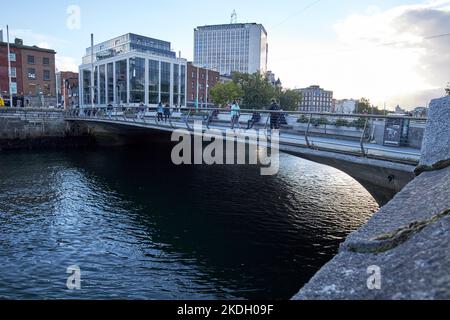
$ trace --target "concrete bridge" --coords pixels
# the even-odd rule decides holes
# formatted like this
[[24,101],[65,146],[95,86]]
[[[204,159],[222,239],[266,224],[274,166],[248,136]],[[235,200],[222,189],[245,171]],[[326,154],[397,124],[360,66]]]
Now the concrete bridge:
[[[277,111],[271,113],[277,113],[283,124],[280,124],[280,151],[313,161],[334,167],[350,175],[362,184],[380,204],[384,204],[414,178],[414,170],[420,159],[420,150],[423,134],[414,136],[413,146],[400,146],[396,147],[383,145],[384,131],[384,123],[391,119],[399,119],[399,117],[394,117],[363,115],[350,115],[290,112],[282,112],[281,118]],[[73,110],[66,113],[65,120],[73,124],[84,126],[100,140],[107,143],[116,142],[123,143],[124,139],[132,140],[143,135],[161,132],[170,133],[178,129],[185,129],[194,135],[194,121],[200,121],[206,128],[219,130],[227,140],[224,132],[230,128],[230,111],[222,109],[187,109],[174,111],[169,122],[158,121],[156,112],[147,108],[120,108],[102,109],[93,109]],[[242,110],[239,122],[236,128],[246,129],[254,113],[258,113],[259,117],[253,127],[258,132],[263,132],[270,135],[270,112],[266,110]],[[424,127],[425,119],[401,117],[401,121],[408,121],[415,124],[412,128],[417,131]],[[345,123],[358,122],[358,126],[336,126],[332,122],[338,123],[344,119]]]

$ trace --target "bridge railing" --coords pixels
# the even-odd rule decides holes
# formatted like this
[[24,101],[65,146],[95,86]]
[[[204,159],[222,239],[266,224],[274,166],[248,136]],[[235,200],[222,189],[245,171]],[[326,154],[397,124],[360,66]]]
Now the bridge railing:
[[206,128],[235,128],[264,130],[269,133],[273,129],[280,129],[281,136],[286,144],[300,145],[313,149],[338,151],[355,154],[366,157],[382,158],[386,156],[386,151],[412,163],[418,162],[427,118],[418,118],[409,116],[391,115],[349,114],[337,114],[314,112],[271,110],[258,110],[240,109],[238,118],[232,118],[232,110],[223,108],[171,108],[167,118],[164,112],[158,116],[157,107],[108,107],[72,109],[65,111],[65,117],[69,119],[91,119],[111,121],[140,123],[165,129],[185,128],[192,131],[195,121],[200,121]]

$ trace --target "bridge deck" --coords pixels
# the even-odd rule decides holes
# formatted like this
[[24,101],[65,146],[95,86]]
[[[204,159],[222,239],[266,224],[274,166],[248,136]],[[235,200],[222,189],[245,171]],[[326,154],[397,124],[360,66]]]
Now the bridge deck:
[[[280,145],[285,145],[329,151],[353,155],[357,155],[362,156],[361,143],[358,141],[346,140],[330,137],[308,136],[308,142],[304,135],[297,132],[282,129],[280,132]],[[73,121],[85,121],[127,125],[171,132],[178,129],[182,129],[193,130],[193,123],[189,123],[189,126],[184,122],[180,120],[173,120],[169,123],[161,122],[157,123],[154,119],[144,118],[145,119],[120,117],[121,116],[85,117],[66,117],[66,120]],[[377,158],[389,161],[415,165],[419,163],[421,152],[419,149],[408,147],[394,147],[375,144],[365,142],[363,145],[366,157]],[[231,127],[225,123],[212,123],[207,126],[211,129],[216,129],[224,132]],[[256,131],[264,130],[267,133],[267,129],[255,127]],[[245,129],[245,125],[240,127]]]

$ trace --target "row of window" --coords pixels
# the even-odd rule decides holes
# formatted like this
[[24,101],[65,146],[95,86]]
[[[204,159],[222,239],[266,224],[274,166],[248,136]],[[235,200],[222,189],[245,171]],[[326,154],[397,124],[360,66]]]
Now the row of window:
[[[28,68],[27,72],[28,78],[28,79],[32,80],[36,80],[37,79],[36,70],[33,68]],[[43,80],[45,81],[49,81],[51,80],[50,73],[51,75],[50,70],[43,70]]]
[[[28,68],[27,73],[27,75],[28,79],[33,80],[37,80],[36,71],[34,68]],[[51,75],[50,70],[44,70],[43,73],[43,80],[46,81],[50,81],[51,79]],[[11,67],[11,77],[13,78],[17,78],[17,71],[16,67]]]
[[[177,105],[185,105],[185,89],[186,67],[183,65],[173,64],[173,79],[171,82],[171,63],[153,60],[148,60],[148,68],[144,58],[135,57],[129,59],[129,68],[127,73],[127,59],[123,60],[115,61],[115,68],[112,62],[105,65],[96,66],[94,70],[93,98],[94,104],[117,104],[132,103],[134,104],[143,103],[146,99],[145,95],[148,91],[148,102],[151,104],[156,104],[160,102],[167,103],[172,102]],[[82,80],[83,104],[88,105],[91,103],[91,70],[82,70]],[[146,73],[148,73],[148,88],[145,83]]]
[[[31,55],[27,55],[27,63],[30,64],[36,64],[36,60],[35,56]],[[48,57],[43,57],[42,60],[42,64],[45,65],[50,65],[50,58]],[[16,62],[16,54],[14,53],[10,53],[10,61],[12,62]]]

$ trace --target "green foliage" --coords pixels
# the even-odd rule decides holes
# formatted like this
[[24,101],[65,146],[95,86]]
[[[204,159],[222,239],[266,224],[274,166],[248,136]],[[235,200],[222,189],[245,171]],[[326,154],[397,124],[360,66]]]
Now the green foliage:
[[277,87],[273,86],[268,80],[266,75],[263,75],[259,73],[247,74],[235,72],[232,77],[234,83],[242,89],[243,93],[241,107],[245,109],[263,109],[269,106],[271,102],[271,100],[277,97]]
[[299,123],[308,123],[309,121],[308,116],[307,118],[304,114],[296,121]]
[[337,127],[341,127],[345,126],[348,127],[350,123],[349,122],[348,120],[344,119],[337,119],[335,123],[336,128]]
[[445,90],[446,94],[449,95],[450,95],[450,82],[447,86],[447,88]]
[[371,104],[369,99],[365,98],[361,98],[357,103],[356,109],[356,113],[359,114],[366,114],[383,115],[384,113],[384,111],[379,109],[378,107],[374,106]]
[[363,118],[362,117],[358,118],[358,119],[351,122],[351,126],[355,127],[359,129],[363,129],[365,126],[366,122],[366,118]]
[[280,103],[280,105],[283,110],[290,111],[297,111],[301,100],[301,95],[299,91],[287,89],[288,90],[280,90],[278,97],[277,97]]
[[224,84],[222,83],[217,83],[210,91],[210,95],[212,100],[215,104],[219,106],[223,106],[232,101],[236,99],[241,99],[244,95],[244,93],[240,86],[234,82],[229,82]]
[[322,125],[326,125],[330,124],[329,120],[327,118],[323,117],[319,118],[313,118],[311,122],[315,127]]

